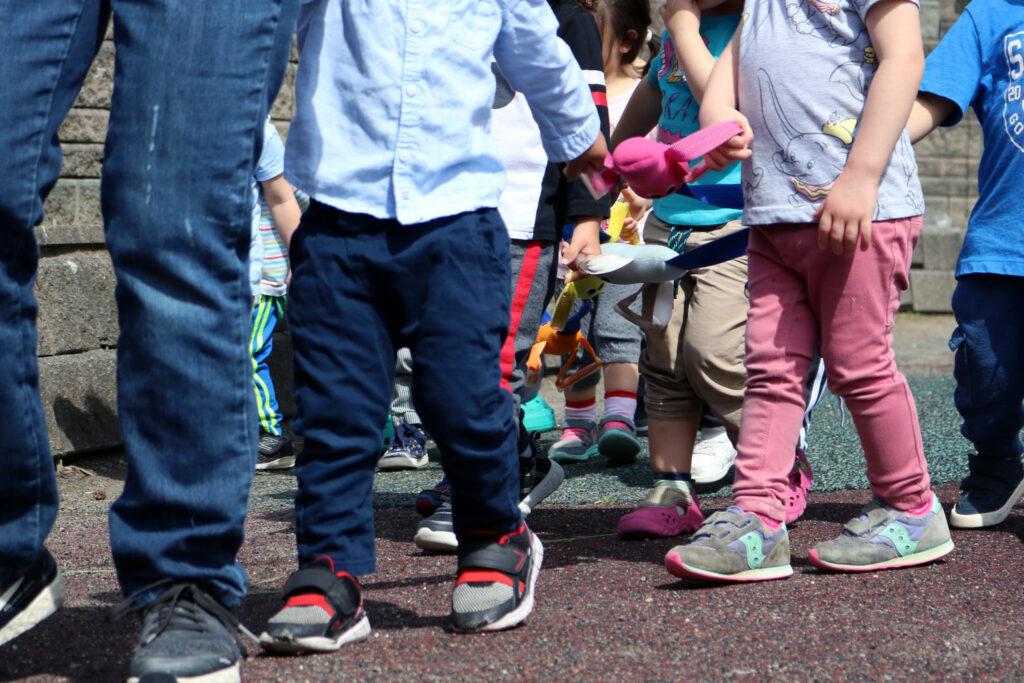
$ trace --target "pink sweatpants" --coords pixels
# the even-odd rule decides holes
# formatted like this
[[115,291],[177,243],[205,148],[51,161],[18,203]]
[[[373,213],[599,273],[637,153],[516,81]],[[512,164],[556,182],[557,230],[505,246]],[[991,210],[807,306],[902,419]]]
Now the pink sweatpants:
[[873,223],[870,250],[839,256],[817,247],[817,225],[787,224],[752,228],[748,252],[750,308],[746,332],[746,390],[743,404],[734,489],[735,505],[782,522],[788,481],[804,410],[804,381],[819,341],[832,392],[844,399],[854,421],[867,462],[867,476],[874,494],[893,507],[910,510],[928,501],[930,482],[924,457],[916,406],[905,377],[897,370],[892,349],[892,329],[900,291],[907,288],[910,259],[922,227],[921,216]]

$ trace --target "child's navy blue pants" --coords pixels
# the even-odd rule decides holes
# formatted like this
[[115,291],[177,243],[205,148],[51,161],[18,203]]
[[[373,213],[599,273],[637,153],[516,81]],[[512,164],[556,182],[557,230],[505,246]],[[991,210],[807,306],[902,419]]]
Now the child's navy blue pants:
[[982,274],[972,274],[959,277],[952,302],[958,326],[950,341],[950,348],[956,353],[954,373],[957,384],[954,396],[956,406],[964,421],[961,430],[964,436],[973,443],[981,458],[994,460],[1019,459],[1022,451],[1019,435],[1024,423],[1024,318],[1021,314],[1021,303],[1024,299],[1024,277]]
[[518,528],[518,465],[511,395],[501,387],[500,350],[509,326],[510,259],[507,232],[496,210],[484,209],[415,225],[344,212],[313,202],[292,242],[289,316],[295,355],[296,430],[306,441],[297,459],[296,532],[300,567],[325,554],[333,559],[336,569],[359,575],[375,571],[372,485],[393,383],[396,347],[409,346],[413,359],[413,398],[425,428],[438,445],[452,489],[455,533],[460,536],[471,530],[507,532]]

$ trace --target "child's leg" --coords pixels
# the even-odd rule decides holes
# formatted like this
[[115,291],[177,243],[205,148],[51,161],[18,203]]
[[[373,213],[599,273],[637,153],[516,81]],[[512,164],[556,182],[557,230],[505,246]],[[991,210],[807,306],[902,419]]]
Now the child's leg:
[[[395,289],[405,292],[409,316],[401,331],[413,352],[414,398],[427,430],[435,440],[443,456],[443,466],[452,487],[453,524],[457,537],[471,530],[506,533],[519,527],[517,429],[513,419],[511,393],[502,388],[501,350],[510,322],[508,236],[496,211],[483,210],[415,226],[415,237],[391,254],[395,264]],[[455,407],[447,399],[453,395],[462,399]]]
[[260,430],[275,436],[281,436],[281,417],[276,396],[267,361],[273,349],[273,333],[282,311],[280,298],[262,295],[257,298],[253,311],[253,326],[250,342],[250,350],[253,368],[253,384]]
[[1019,314],[1021,298],[1024,294],[1024,277],[975,274],[960,276],[953,297],[953,309],[958,325],[950,344],[956,349],[954,375],[958,384],[953,398],[963,421],[961,431],[975,446],[977,454],[969,457],[970,474],[961,487],[963,492],[950,518],[955,527],[981,527],[1001,523],[1020,494],[1024,470],[1021,463],[1022,446],[1018,435],[1024,424],[1024,355],[1024,321]]
[[892,329],[901,291],[908,286],[908,271],[912,249],[920,233],[922,220],[918,217],[873,223],[871,248],[851,256],[839,256],[814,248],[814,258],[808,258],[806,270],[810,305],[820,321],[822,339],[821,350],[832,391],[843,398],[853,417],[867,461],[867,474],[873,493],[891,506],[903,510],[916,509],[931,500],[930,481],[924,456],[915,402],[905,378],[896,367],[892,346]]
[[796,237],[799,247],[817,251],[816,231],[808,227],[769,226],[752,228],[748,250],[749,312],[746,327],[746,389],[742,406],[742,419],[735,470],[734,497],[737,506],[781,523],[785,520],[787,477],[792,465],[805,406],[804,381],[818,342],[818,324],[808,300],[806,283],[802,275],[790,266],[793,251],[789,244]]
[[[688,316],[682,339],[682,358],[688,383],[696,394],[724,424],[730,443],[720,444],[710,440],[694,450],[691,471],[696,483],[716,482],[726,476],[735,458],[735,451],[732,447],[738,436],[743,400],[746,371],[743,366],[745,329],[749,303],[746,290],[747,274],[747,260],[745,256],[709,267],[691,271],[685,281],[687,296],[689,300]],[[717,229],[691,232],[687,240],[686,249],[691,250],[743,228],[738,222],[731,222]]]
[[394,389],[390,406],[390,411],[393,416],[408,424],[420,425],[421,421],[412,400],[412,360],[410,351],[404,347],[398,350],[396,358]]
[[297,413],[294,430],[305,438],[304,448],[297,458],[296,529],[299,565],[304,567],[320,556],[330,557],[336,570],[361,575],[375,570],[372,484],[393,378],[395,360],[390,316],[406,316],[388,270],[391,264],[389,235],[405,228],[394,223],[341,212],[313,203],[291,245],[292,276],[288,317],[293,337]]

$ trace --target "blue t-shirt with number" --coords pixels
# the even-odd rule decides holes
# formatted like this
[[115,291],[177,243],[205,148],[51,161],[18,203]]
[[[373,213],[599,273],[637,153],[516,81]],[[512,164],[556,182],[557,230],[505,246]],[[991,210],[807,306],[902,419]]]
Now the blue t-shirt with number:
[[1021,227],[1021,184],[1024,180],[1024,0],[975,0],[965,10],[928,58],[920,90],[947,98],[958,108],[942,125],[950,126],[958,122],[970,106],[982,125],[984,147],[978,172],[979,198],[970,216],[967,233],[956,268],[956,276],[977,273],[1024,276],[1024,231]]

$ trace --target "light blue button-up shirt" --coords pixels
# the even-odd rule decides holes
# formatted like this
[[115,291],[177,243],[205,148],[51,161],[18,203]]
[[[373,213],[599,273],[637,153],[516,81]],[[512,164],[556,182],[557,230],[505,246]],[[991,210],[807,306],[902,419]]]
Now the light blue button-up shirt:
[[300,57],[296,85],[297,110],[287,138],[286,178],[322,203],[347,211],[412,224],[496,205],[504,184],[504,166],[494,151],[490,128],[495,82],[490,65],[492,56],[514,88],[526,96],[540,128],[544,149],[552,161],[568,161],[585,152],[599,135],[600,123],[587,83],[567,45],[556,36],[557,22],[545,0],[313,0],[302,5],[299,22]]

